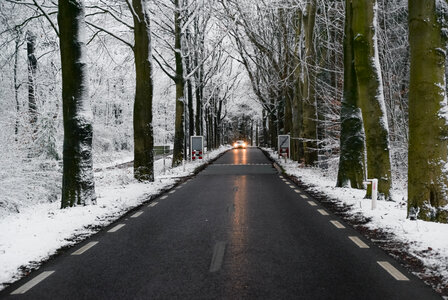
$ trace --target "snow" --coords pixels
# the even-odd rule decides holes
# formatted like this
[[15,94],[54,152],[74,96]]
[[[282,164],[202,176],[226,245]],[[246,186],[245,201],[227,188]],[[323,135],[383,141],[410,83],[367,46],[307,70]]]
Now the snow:
[[[419,220],[414,221],[407,219],[406,190],[394,189],[394,199],[403,199],[399,201],[378,201],[376,210],[371,209],[371,199],[364,199],[365,194],[365,190],[360,190],[348,188],[341,188],[335,187],[336,177],[334,170],[328,171],[315,168],[307,168],[299,167],[297,162],[289,161],[285,163],[284,159],[278,159],[278,154],[270,149],[265,149],[278,164],[282,166],[287,174],[295,176],[307,185],[311,187],[311,190],[326,194],[330,198],[335,200],[337,204],[351,206],[349,213],[354,215],[360,214],[371,221],[365,225],[370,229],[379,229],[392,234],[396,240],[408,245],[410,254],[421,260],[426,268],[426,275],[433,274],[440,274],[444,279],[445,283],[448,283],[448,224],[444,224]],[[329,176],[329,171],[334,173]]]
[[[108,225],[130,210],[140,205],[155,195],[175,185],[179,178],[191,175],[197,167],[208,162],[230,148],[222,147],[207,154],[202,162],[190,162],[175,168],[167,168],[172,164],[169,158],[165,160],[166,167],[164,173],[164,163],[162,158],[155,162],[155,181],[151,183],[142,183],[134,180],[132,167],[122,169],[118,168],[102,169],[111,165],[103,164],[95,173],[95,181],[97,196],[97,205],[60,209],[60,202],[46,203],[41,203],[22,209],[20,213],[13,213],[8,215],[0,220],[0,290],[4,288],[6,284],[18,280],[22,274],[20,268],[30,269],[39,266],[41,262],[56,254],[61,247],[71,246],[97,232],[103,227]],[[115,165],[128,160],[128,156],[116,161]]]

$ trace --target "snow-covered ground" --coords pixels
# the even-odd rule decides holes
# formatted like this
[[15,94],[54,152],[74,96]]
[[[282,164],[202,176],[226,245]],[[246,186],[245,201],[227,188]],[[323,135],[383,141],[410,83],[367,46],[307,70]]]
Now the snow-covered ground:
[[58,249],[72,245],[99,231],[103,227],[108,225],[131,209],[140,205],[152,196],[172,187],[182,177],[191,175],[197,167],[215,158],[220,154],[229,149],[229,147],[221,147],[205,156],[203,162],[189,162],[182,166],[170,169],[171,159],[165,159],[165,168],[163,158],[155,161],[155,183],[142,183],[134,180],[132,167],[124,168],[109,168],[114,165],[129,162],[132,158],[121,158],[113,163],[106,163],[95,166],[95,179],[97,198],[97,205],[73,208],[61,210],[59,202],[37,204],[23,209],[18,213],[11,213],[0,220],[0,290],[4,288],[4,284],[18,280],[25,270],[38,267],[40,263],[56,253]]
[[269,149],[263,149],[280,165],[281,165],[287,174],[294,176],[310,187],[311,190],[326,194],[330,198],[343,205],[345,204],[351,206],[350,214],[361,214],[371,221],[365,225],[370,229],[379,229],[391,234],[399,241],[409,246],[408,252],[415,257],[421,260],[426,267],[426,275],[432,275],[439,274],[444,278],[445,284],[448,284],[448,224],[444,224],[431,222],[427,222],[420,220],[413,221],[407,218],[406,191],[400,187],[396,187],[393,192],[393,197],[396,201],[378,201],[377,209],[371,210],[371,200],[367,199],[363,199],[366,191],[348,188],[339,188],[335,187],[336,181],[336,176],[329,176],[329,172],[335,174],[337,173],[316,168],[309,168],[299,167],[298,163],[290,160],[286,164],[284,159],[279,159],[277,153]]

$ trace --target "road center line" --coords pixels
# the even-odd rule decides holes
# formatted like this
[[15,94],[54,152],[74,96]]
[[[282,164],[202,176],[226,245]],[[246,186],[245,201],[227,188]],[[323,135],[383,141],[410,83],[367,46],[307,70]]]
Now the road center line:
[[23,294],[44,280],[55,272],[56,271],[45,271],[40,274],[28,282],[11,293],[11,295]]
[[148,207],[153,207],[157,205],[159,203],[157,202],[153,202],[149,204]]
[[370,247],[361,240],[358,237],[354,236],[349,236],[349,239],[353,241],[359,248],[368,248]]
[[329,221],[337,228],[342,229],[346,227],[339,222],[340,221],[334,220]]
[[220,270],[223,260],[225,252],[226,243],[222,241],[220,241],[215,244],[212,259],[210,266],[209,272],[215,272]]
[[323,209],[318,209],[318,211],[321,215],[328,216],[329,214]]
[[126,225],[127,224],[119,224],[117,225],[108,231],[109,233],[113,233],[117,231]]
[[99,242],[97,241],[92,241],[94,242],[90,242],[81,248],[71,254],[72,255],[80,255],[82,254],[94,246]]
[[392,276],[397,280],[400,281],[409,281],[409,279],[403,274],[390,264],[389,262],[385,261],[378,261],[377,263],[384,269]]
[[313,201],[308,201],[308,204],[312,206],[317,206],[317,204]]
[[140,212],[137,212],[130,217],[132,218],[136,218],[143,214],[143,211],[138,211]]
[[300,197],[306,199],[308,198],[308,196],[301,194],[300,193]]

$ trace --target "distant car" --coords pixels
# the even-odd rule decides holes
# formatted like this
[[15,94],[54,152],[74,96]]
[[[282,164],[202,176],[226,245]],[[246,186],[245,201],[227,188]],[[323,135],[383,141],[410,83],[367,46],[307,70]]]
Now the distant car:
[[241,140],[239,140],[235,142],[233,146],[235,147],[233,148],[240,148],[245,149],[247,146],[245,142]]

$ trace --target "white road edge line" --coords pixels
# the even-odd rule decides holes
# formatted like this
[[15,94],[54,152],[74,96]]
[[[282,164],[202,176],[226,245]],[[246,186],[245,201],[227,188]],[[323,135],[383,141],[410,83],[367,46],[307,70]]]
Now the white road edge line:
[[71,254],[72,255],[80,255],[82,254],[97,244],[98,244],[98,241],[92,241],[94,242],[90,242],[81,248]]
[[209,272],[214,272],[219,271],[223,262],[224,255],[225,253],[226,243],[222,241],[215,243],[212,259],[209,270]]
[[360,248],[367,249],[365,248],[370,248],[370,247],[357,237],[355,236],[349,236],[349,239],[353,242]]
[[336,228],[340,229],[344,229],[346,227],[340,223],[340,222],[336,220],[332,220],[330,221]]
[[164,196],[163,196],[159,199],[163,200],[169,197],[166,195]]
[[140,212],[137,212],[130,217],[132,218],[136,218],[143,214],[143,211],[138,211]]
[[108,231],[108,233],[113,233],[117,231],[126,225],[127,224],[119,224],[117,225]]
[[11,293],[11,295],[23,294],[44,280],[55,272],[56,271],[45,271],[40,274]]
[[300,193],[300,197],[306,199],[308,198],[308,196],[301,194]]
[[312,206],[317,206],[317,204],[313,201],[308,201],[308,204]]
[[409,281],[409,279],[388,262],[386,261],[377,261],[378,264],[384,269],[393,277],[397,280],[400,281]]
[[318,209],[317,211],[322,215],[326,216],[330,215],[323,209]]
[[148,207],[153,207],[157,205],[159,203],[157,202],[153,202],[149,204]]

